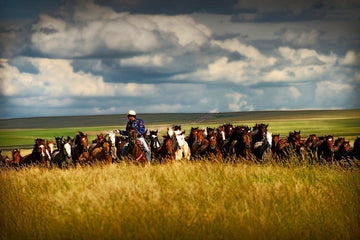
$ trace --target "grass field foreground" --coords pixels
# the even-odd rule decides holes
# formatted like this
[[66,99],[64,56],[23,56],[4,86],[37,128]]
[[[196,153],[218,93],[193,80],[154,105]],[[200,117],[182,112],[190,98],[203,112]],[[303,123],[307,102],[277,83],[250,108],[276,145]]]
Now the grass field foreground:
[[141,167],[121,163],[108,166],[95,166],[64,170],[56,169],[26,168],[18,171],[12,170],[0,171],[0,239],[6,239],[357,239],[360,235],[360,175],[358,169],[345,169],[323,166],[295,166],[285,167],[274,164],[229,164],[209,162],[190,162],[184,161],[160,165]]

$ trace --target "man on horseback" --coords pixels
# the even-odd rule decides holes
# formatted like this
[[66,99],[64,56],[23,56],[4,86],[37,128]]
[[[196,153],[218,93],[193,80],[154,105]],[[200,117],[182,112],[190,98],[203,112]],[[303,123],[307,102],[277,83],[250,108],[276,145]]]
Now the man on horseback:
[[[132,129],[136,129],[137,131],[137,138],[141,143],[144,148],[147,158],[148,161],[151,162],[151,159],[150,150],[143,136],[143,135],[145,132],[145,126],[143,120],[136,118],[136,113],[134,110],[130,110],[127,116],[129,120],[126,126],[126,130],[121,130],[120,133],[122,135],[127,135],[129,130]],[[126,143],[122,151],[122,156],[124,156],[128,147],[129,143]]]

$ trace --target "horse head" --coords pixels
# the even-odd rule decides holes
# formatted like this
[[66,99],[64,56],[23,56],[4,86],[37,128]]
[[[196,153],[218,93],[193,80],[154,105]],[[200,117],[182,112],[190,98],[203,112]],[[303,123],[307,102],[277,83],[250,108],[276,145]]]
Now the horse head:
[[13,158],[12,162],[16,164],[18,164],[21,160],[22,157],[21,156],[20,149],[16,149],[11,151],[12,153],[12,160]]

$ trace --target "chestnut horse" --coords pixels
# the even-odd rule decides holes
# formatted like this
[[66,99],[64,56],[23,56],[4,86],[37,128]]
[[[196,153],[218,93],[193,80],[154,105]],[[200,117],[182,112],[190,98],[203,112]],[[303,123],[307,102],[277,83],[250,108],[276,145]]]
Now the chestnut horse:
[[24,165],[34,164],[38,164],[42,166],[49,167],[51,158],[49,151],[46,146],[45,142],[46,141],[40,138],[37,138],[35,141],[34,147],[32,153],[25,156],[21,159],[21,163]]
[[208,134],[207,137],[206,137],[209,142],[209,145],[207,151],[207,155],[214,156],[217,158],[222,158],[222,154],[220,148],[218,144],[218,135],[215,131],[214,129],[208,128],[207,129]]
[[197,128],[194,134],[194,138],[192,144],[193,145],[189,145],[191,150],[191,155],[195,157],[202,157],[206,155],[206,149],[207,149],[209,145],[209,141],[206,139],[204,135],[205,129],[199,129]]
[[2,150],[0,148],[0,166],[10,166],[11,164],[11,159],[7,156],[3,156],[2,154]]
[[90,160],[93,162],[99,161],[104,164],[110,164],[113,162],[112,159],[110,151],[110,141],[106,139],[103,139],[101,142],[99,147],[95,147],[90,154]]
[[334,138],[332,135],[328,135],[323,139],[321,143],[318,147],[317,152],[318,159],[323,159],[327,161],[327,162],[331,162],[333,160],[334,156],[334,148],[333,150],[334,144]]

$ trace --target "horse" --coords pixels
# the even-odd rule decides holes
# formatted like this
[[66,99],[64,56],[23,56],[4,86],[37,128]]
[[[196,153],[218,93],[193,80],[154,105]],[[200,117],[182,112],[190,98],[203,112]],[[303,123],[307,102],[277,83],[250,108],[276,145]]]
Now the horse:
[[47,141],[49,140],[46,141],[46,146],[48,149],[51,155],[55,150],[54,147],[54,141],[49,141],[51,140]]
[[35,141],[32,153],[25,156],[23,158],[21,162],[21,163],[25,165],[34,164],[38,164],[42,166],[49,167],[51,158],[49,151],[46,147],[45,144],[45,140],[41,139],[42,138],[37,138]]
[[213,156],[219,159],[222,158],[222,153],[218,144],[217,138],[218,139],[217,133],[215,133],[214,129],[207,129],[208,135],[207,134],[207,139],[209,142],[209,144],[207,150],[206,149],[207,155]]
[[60,168],[66,167],[67,169],[72,163],[72,155],[71,151],[72,149],[69,138],[63,145],[61,150],[54,152],[51,162],[51,166],[56,166]]
[[272,141],[271,134],[267,132],[267,130],[268,124],[257,124],[253,127],[253,131],[250,133],[251,137],[251,146],[252,152],[258,160],[261,160],[268,151],[269,150],[271,150],[271,145]]
[[112,163],[113,162],[118,160],[117,153],[116,140],[116,136],[115,132],[117,131],[108,131],[107,134],[109,138],[110,147],[110,151],[112,159]]
[[317,153],[318,159],[323,159],[327,161],[327,162],[331,162],[333,160],[334,156],[334,148],[333,150],[334,144],[334,138],[332,135],[328,135],[322,140],[320,145],[318,146]]
[[92,142],[92,143],[89,147],[89,154],[91,155],[93,150],[96,148],[98,148],[102,147],[102,145],[106,138],[107,137],[102,134],[104,133],[99,133],[101,134],[97,134],[97,138],[95,138]]
[[156,159],[159,158],[160,154],[160,150],[162,149],[162,146],[158,138],[158,131],[157,129],[155,130],[150,130],[149,138],[149,142],[151,153],[151,155],[152,159]]
[[354,158],[360,160],[360,137],[357,137],[354,142],[353,147],[353,148],[350,152],[349,154],[351,158]]
[[76,135],[74,144],[75,144],[74,148],[72,150],[72,158],[74,162],[75,165],[79,163],[83,164],[84,163],[89,163],[90,157],[88,149],[88,139],[87,134],[82,133],[84,132],[80,132]]
[[230,137],[229,144],[230,142],[229,149],[229,155],[232,156],[241,157],[247,159],[245,160],[250,160],[251,156],[251,138],[250,134],[251,130],[248,126],[237,126],[233,128],[232,136]]
[[343,159],[348,159],[350,154],[350,143],[349,141],[341,140],[342,142],[340,146],[339,145],[335,151],[334,149],[334,160],[339,161]]
[[11,165],[11,160],[8,156],[4,156],[2,155],[2,151],[0,148],[0,166],[7,166],[7,167]]
[[23,156],[22,158],[20,151],[22,150],[18,149],[15,149],[11,151],[12,153],[12,159],[9,164],[11,166],[18,167],[22,165],[23,165],[22,160],[23,160]]
[[125,155],[130,162],[137,164],[146,165],[144,164],[149,164],[149,161],[147,159],[145,151],[140,141],[138,141],[137,136],[137,130],[135,129],[129,129],[128,134],[128,139],[129,143],[125,153]]
[[209,141],[206,139],[204,135],[205,129],[197,129],[196,134],[194,137],[194,141],[193,142],[191,146],[190,144],[191,154],[192,156],[197,157],[202,157],[206,155],[206,149],[207,149],[209,145]]
[[181,126],[177,126],[175,131],[171,128],[169,128],[167,129],[167,133],[170,138],[172,138],[172,150],[174,151],[175,155],[175,160],[180,160],[184,158],[188,160],[190,160],[191,154],[192,156],[191,150],[189,146],[187,141],[185,139],[185,131],[181,131]]
[[104,164],[110,164],[113,162],[112,159],[110,151],[110,141],[106,139],[102,140],[101,146],[97,147],[96,146],[90,154],[90,160],[93,162],[99,161]]

